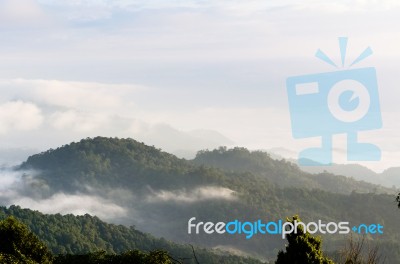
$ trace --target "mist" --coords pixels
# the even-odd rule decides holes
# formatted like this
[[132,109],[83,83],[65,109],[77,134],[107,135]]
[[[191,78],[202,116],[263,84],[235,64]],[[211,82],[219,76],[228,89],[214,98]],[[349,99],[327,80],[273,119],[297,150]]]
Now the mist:
[[0,203],[4,206],[16,205],[49,214],[68,214],[81,215],[88,214],[99,217],[104,220],[111,221],[118,219],[127,215],[127,209],[118,205],[111,200],[95,194],[85,194],[83,193],[69,194],[62,192],[52,193],[51,189],[44,181],[37,178],[36,176],[38,172],[32,170],[26,171],[22,171],[11,168],[4,168],[0,170]]
[[[2,168],[0,172],[0,205],[5,206],[15,205],[48,214],[59,214],[88,215],[96,216],[107,222],[116,224],[133,225],[144,231],[160,236],[170,237],[167,222],[161,224],[157,221],[167,213],[171,214],[176,213],[182,214],[182,209],[191,207],[201,203],[208,203],[214,201],[219,201],[228,203],[237,201],[238,197],[235,191],[225,187],[217,186],[199,186],[191,188],[179,188],[166,190],[162,189],[154,189],[150,186],[144,186],[140,191],[134,191],[122,187],[118,188],[106,186],[96,187],[85,185],[78,191],[68,192],[64,190],[56,191],[38,176],[41,172],[32,170],[20,170],[13,168]],[[184,209],[189,214],[192,211]]]
[[219,187],[213,186],[205,186],[199,187],[189,190],[185,189],[180,189],[172,191],[162,190],[156,192],[152,191],[151,195],[149,195],[146,199],[149,203],[156,202],[165,202],[188,203],[192,203],[209,200],[234,200],[237,198],[234,191],[228,188]]

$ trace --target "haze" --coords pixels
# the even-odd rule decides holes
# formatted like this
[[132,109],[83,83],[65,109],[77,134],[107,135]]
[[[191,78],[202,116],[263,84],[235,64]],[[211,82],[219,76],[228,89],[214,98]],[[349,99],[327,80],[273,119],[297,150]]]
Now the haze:
[[[131,1],[121,0],[67,0],[3,0],[0,4],[0,143],[2,149],[21,150],[20,160],[33,149],[38,151],[56,147],[83,138],[95,136],[131,137],[186,157],[192,156],[199,149],[238,145],[254,149],[282,148],[295,153],[310,144],[318,144],[318,140],[294,140],[292,136],[284,81],[290,76],[337,70],[313,57],[319,47],[336,61],[341,61],[336,37],[349,36],[349,62],[368,46],[375,52],[356,67],[376,67],[378,76],[384,125],[383,129],[361,134],[361,139],[377,144],[383,151],[383,161],[363,164],[377,171],[399,165],[396,159],[400,152],[398,99],[400,95],[398,69],[400,36],[398,32],[400,5],[397,1],[337,1],[326,3],[315,1],[168,1],[146,0]],[[344,162],[345,140],[340,136],[335,138],[335,163]],[[0,159],[10,161],[5,153]]]

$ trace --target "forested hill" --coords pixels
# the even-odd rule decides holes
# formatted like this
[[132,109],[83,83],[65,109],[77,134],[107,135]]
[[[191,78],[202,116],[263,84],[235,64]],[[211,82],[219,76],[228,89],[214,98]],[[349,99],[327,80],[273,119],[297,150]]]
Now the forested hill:
[[[99,137],[85,140],[32,156],[20,166],[19,171],[24,174],[23,178],[25,188],[18,189],[19,195],[24,195],[41,203],[40,208],[53,207],[58,206],[52,204],[58,194],[88,197],[118,208],[125,214],[116,216],[108,212],[102,212],[111,221],[128,225],[135,225],[140,230],[177,242],[198,244],[209,247],[220,247],[265,258],[274,259],[278,250],[284,247],[284,241],[277,236],[263,236],[258,234],[248,240],[242,235],[223,235],[187,234],[188,220],[193,217],[201,221],[225,222],[237,219],[244,221],[254,221],[261,219],[274,221],[298,214],[305,221],[347,221],[352,224],[371,223],[385,224],[385,235],[370,237],[371,241],[387,245],[395,245],[400,238],[399,213],[394,202],[396,191],[344,177],[326,173],[314,175],[300,171],[297,166],[283,160],[273,160],[265,152],[251,152],[242,148],[229,149],[221,148],[216,150],[200,152],[194,160],[187,161],[130,139],[105,138]],[[340,247],[347,238],[343,236],[326,236],[324,245],[333,251]],[[396,246],[388,247],[388,259],[400,262]],[[76,204],[83,210],[87,209],[84,204]]]
[[[42,171],[39,177],[50,183],[51,187],[65,191],[77,191],[82,187],[82,183],[89,184],[93,186],[126,186],[138,188],[150,183],[164,185],[173,180],[172,175],[181,174],[185,173],[192,167],[190,163],[153,147],[147,146],[132,139],[122,139],[97,137],[93,139],[85,139],[78,142],[67,145],[31,156],[21,165],[21,169],[33,169]],[[159,182],[160,178],[167,180]]]
[[212,151],[200,151],[192,162],[180,159],[173,155],[131,139],[104,138],[98,137],[93,139],[87,139],[44,152],[30,157],[21,165],[21,169],[33,168],[42,171],[41,176],[54,187],[64,190],[75,191],[82,187],[81,182],[93,185],[121,186],[121,184],[140,189],[145,183],[165,188],[182,180],[186,182],[195,181],[195,179],[183,179],[177,175],[187,174],[202,165],[236,173],[251,173],[266,179],[270,182],[282,187],[291,187],[311,189],[319,189],[337,193],[349,194],[353,191],[362,192],[388,193],[395,194],[396,190],[328,173],[322,173],[315,175],[304,172],[295,165],[285,160],[273,160],[268,153],[257,151],[252,152],[243,148],[226,149],[222,147]]
[[103,170],[111,169],[111,167],[127,169],[126,168],[140,167],[147,168],[154,170],[171,171],[178,169],[189,168],[189,164],[182,159],[179,159],[173,155],[162,151],[152,146],[148,146],[143,143],[138,142],[132,139],[124,139],[97,137],[92,139],[90,138],[84,139],[79,142],[74,142],[70,144],[62,146],[56,149],[51,149],[36,155],[30,156],[26,162],[22,164],[22,167],[32,166],[46,170],[47,169],[69,170],[78,169],[87,172],[95,172]]
[[[141,232],[132,227],[127,227],[119,225],[108,224],[95,217],[87,215],[82,216],[64,215],[46,215],[39,212],[21,208],[17,206],[11,206],[8,208],[4,207],[0,207],[0,221],[10,216],[14,217],[23,223],[46,244],[53,254],[84,254],[102,251],[109,253],[120,253],[135,249],[147,252],[157,250],[162,250],[166,251],[175,259],[185,259],[185,263],[196,263],[193,255],[192,248],[188,245],[181,245],[168,241],[163,238],[159,239],[147,234]],[[244,257],[234,256],[221,252],[218,254],[199,248],[195,249],[196,256],[200,262],[206,264],[220,263],[262,264],[257,260]]]
[[279,160],[273,159],[268,153],[261,151],[250,151],[244,148],[237,147],[232,149],[228,149],[224,147],[218,148],[220,149],[199,151],[193,162],[198,165],[203,165],[222,169],[226,171],[241,173],[246,172],[250,172],[263,178],[265,178],[281,187],[291,187],[311,189],[319,189],[337,193],[342,193],[347,194],[353,191],[361,192],[390,193],[395,194],[396,190],[376,185],[362,181],[358,181],[351,178],[325,172],[317,174],[311,174],[303,171],[296,165],[283,159]]

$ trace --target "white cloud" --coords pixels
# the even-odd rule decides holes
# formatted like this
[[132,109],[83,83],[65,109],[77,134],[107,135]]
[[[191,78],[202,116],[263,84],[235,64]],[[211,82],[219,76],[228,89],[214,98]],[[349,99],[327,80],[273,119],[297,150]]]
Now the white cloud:
[[[0,124],[1,132],[12,138],[16,131],[37,128],[43,123],[42,132],[29,135],[29,143],[23,147],[41,148],[37,144],[46,139],[46,147],[54,147],[87,137],[106,136],[130,137],[161,148],[166,151],[173,152],[179,151],[179,155],[186,157],[192,157],[198,150],[206,148],[213,148],[223,145],[231,145],[233,141],[214,131],[194,131],[197,127],[187,130],[180,130],[166,124],[162,119],[148,120],[143,120],[144,114],[136,105],[139,101],[142,105],[152,101],[151,92],[143,86],[126,84],[112,84],[88,82],[69,82],[50,80],[9,79],[11,80],[0,80],[0,87],[3,91],[0,95],[0,101],[6,102],[1,106],[0,120],[4,121]],[[3,137],[4,141],[11,142],[17,139],[11,140]],[[140,98],[147,98],[144,102],[140,102]],[[28,140],[21,140],[19,144],[23,141],[27,144]],[[14,99],[20,100],[16,102],[9,101]],[[50,143],[54,139],[57,143]],[[28,101],[32,103],[22,103]],[[157,116],[158,111],[154,111]]]
[[36,18],[41,16],[42,12],[39,5],[33,0],[4,0],[0,3],[2,15],[6,17],[18,19]]
[[22,92],[23,96],[27,94],[32,96],[32,99],[46,103],[46,104],[72,108],[95,108],[95,109],[111,107],[115,107],[122,103],[125,94],[135,92],[144,88],[143,86],[122,84],[111,84],[91,82],[76,82],[52,80],[36,80],[15,79],[6,81],[5,84],[13,85],[26,90]]
[[169,191],[163,190],[154,192],[146,198],[148,202],[174,202],[191,203],[209,200],[233,200],[237,199],[234,191],[228,188],[212,186],[203,186],[205,187],[200,187],[190,190],[181,190]]
[[[58,213],[79,215],[88,214],[95,215],[105,220],[114,220],[118,218],[123,217],[127,214],[127,210],[110,200],[99,195],[87,194],[67,194],[60,192],[49,196],[50,190],[48,184],[35,178],[36,171],[18,171],[7,169],[0,169],[0,203],[4,205],[18,205],[24,208],[29,208],[33,210],[38,210],[44,213],[54,214]],[[127,197],[126,191],[119,191],[120,196],[122,192]],[[108,192],[104,195],[110,196]],[[119,196],[119,200],[124,197]],[[111,196],[112,198],[117,199]]]
[[58,193],[46,199],[35,200],[29,197],[21,197],[13,200],[10,204],[14,204],[19,205],[24,208],[29,208],[33,210],[38,210],[43,213],[56,214],[56,213],[80,215],[86,214],[95,215],[102,219],[109,220],[115,218],[126,216],[127,210],[107,200],[100,197],[80,194],[72,195],[62,193]]
[[107,117],[101,114],[79,112],[75,110],[68,110],[62,112],[58,111],[54,113],[49,117],[49,121],[53,127],[59,130],[67,130],[77,132],[90,132],[103,127],[111,126],[110,122]]
[[43,121],[43,117],[39,108],[34,104],[29,102],[17,101],[7,102],[0,105],[0,133],[4,134],[10,131],[27,131],[39,128]]
[[7,191],[16,186],[15,182],[18,185],[21,179],[21,175],[19,172],[11,171],[3,169],[0,169],[0,194],[2,194]]
[[165,8],[172,7],[170,8],[183,7],[197,7],[208,4],[208,1],[201,1],[203,2],[188,0],[190,1],[174,0],[169,1],[157,0],[141,0],[137,1],[125,0],[111,0],[113,1],[105,0],[60,0],[56,1],[50,0],[39,0],[40,3],[47,5],[65,6],[74,7],[105,7],[128,8],[133,8],[137,9],[148,8]]
[[12,169],[6,168],[0,168],[0,203],[5,204],[13,204],[12,200],[13,201],[18,198],[24,196],[28,196],[35,197],[39,198],[46,195],[49,190],[49,186],[44,182],[35,178],[36,171],[16,171]]
[[125,108],[132,104],[129,99],[134,93],[145,89],[143,86],[123,84],[113,84],[90,82],[78,82],[51,80],[8,79],[0,81],[0,86],[8,90],[3,97],[4,99],[17,97],[24,98],[43,104],[54,106],[77,109],[94,110],[98,110],[114,108],[118,109],[123,105]]
[[212,149],[221,146],[231,146],[235,143],[228,138],[214,130],[211,129],[207,130],[190,130],[192,131],[179,130],[165,123],[160,123],[150,124],[137,120],[132,123],[132,127],[130,128],[135,139],[145,142],[146,144],[153,145],[166,151],[177,155],[180,157],[189,158],[193,158],[198,151],[204,149]]
[[289,142],[296,145],[291,135],[290,118],[288,110],[277,108],[267,107],[263,108],[243,107],[210,107],[192,111],[182,112],[173,111],[154,113],[149,113],[142,115],[146,120],[150,120],[154,123],[164,122],[183,130],[193,130],[199,127],[210,130],[214,130],[219,132],[226,136],[237,144],[247,146],[253,148],[260,148],[261,146],[276,147],[285,146]]
[[34,0],[2,0],[0,3],[0,28],[15,28],[19,29],[22,28],[27,29],[31,29],[36,27],[40,27],[47,26],[48,18],[44,11],[42,10],[40,5]]
[[324,3],[317,0],[305,0],[300,2],[293,0],[271,0],[267,1],[261,0],[250,0],[246,1],[236,0],[224,0],[216,1],[208,0],[204,1],[188,0],[184,1],[176,0],[172,1],[154,0],[141,0],[137,1],[123,0],[115,0],[111,1],[105,0],[61,0],[57,1],[47,0],[39,0],[39,2],[45,5],[49,5],[69,7],[91,8],[95,7],[108,8],[119,8],[129,10],[158,9],[175,9],[180,8],[205,10],[210,9],[223,10],[227,11],[231,14],[242,14],[250,15],[270,9],[279,8],[301,7],[308,8],[315,10],[330,12],[342,11],[370,10],[395,8],[400,5],[398,1],[394,0],[358,0],[350,2],[343,0],[332,1]]
[[[3,91],[0,95],[0,102],[5,101],[0,106],[0,132],[2,136],[0,142],[8,148],[25,147],[44,150],[89,137],[101,136],[118,137],[130,137],[150,145],[154,145],[164,150],[186,158],[192,158],[198,150],[215,148],[222,145],[230,146],[233,142],[216,131],[208,130],[194,131],[180,130],[166,124],[161,120],[155,120],[143,121],[143,112],[138,110],[135,104],[138,100],[135,95],[146,89],[135,85],[95,83],[87,82],[72,82],[37,80],[12,79],[0,81],[0,87]],[[28,137],[24,131],[31,131],[36,128],[35,133],[30,133]],[[15,98],[19,101],[9,101]]]
[[[66,144],[72,139],[100,134],[111,136],[131,136],[170,151],[185,146],[204,148],[193,143],[196,136],[186,132],[200,128],[219,131],[240,145],[252,148],[290,147],[301,148],[304,144],[292,139],[287,107],[283,102],[276,110],[271,107],[285,100],[285,78],[291,74],[303,74],[312,71],[321,72],[325,66],[312,56],[318,47],[340,60],[336,37],[346,35],[350,37],[348,55],[357,55],[359,51],[370,44],[376,54],[366,62],[376,66],[383,84],[379,67],[387,63],[381,60],[384,55],[396,57],[399,53],[397,1],[336,1],[323,3],[319,1],[259,0],[200,1],[124,0],[61,1],[40,0],[43,9],[56,15],[71,15],[72,20],[80,20],[88,15],[91,20],[106,18],[104,22],[91,24],[94,28],[69,23],[57,33],[74,39],[64,42],[48,42],[48,36],[43,36],[42,54],[32,48],[30,40],[23,35],[20,45],[15,45],[5,38],[1,45],[9,45],[8,49],[1,48],[2,56],[9,58],[4,64],[4,72],[10,76],[19,76],[35,78],[59,78],[81,80],[128,80],[133,83],[142,83],[155,89],[144,95],[136,93],[143,87],[136,85],[105,84],[98,82],[70,82],[51,80],[14,79],[0,83],[0,103],[15,100],[34,103],[40,107],[46,117],[46,130],[41,131],[43,140],[59,139],[56,144]],[[395,72],[387,78],[387,98],[394,101],[398,92],[392,85],[399,82]],[[8,142],[21,143],[21,138],[3,138],[2,143]],[[236,64],[242,71],[232,71],[229,67]],[[397,105],[382,97],[384,105]],[[296,61],[292,59],[307,55],[307,60]],[[221,94],[219,103],[213,96]],[[248,63],[253,60],[262,63]],[[260,105],[261,98],[266,101]]]

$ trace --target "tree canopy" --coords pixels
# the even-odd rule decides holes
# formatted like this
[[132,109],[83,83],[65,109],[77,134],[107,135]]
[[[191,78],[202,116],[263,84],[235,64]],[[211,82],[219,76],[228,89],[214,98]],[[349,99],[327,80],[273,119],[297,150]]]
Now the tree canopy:
[[13,263],[32,263],[48,264],[52,262],[52,256],[46,245],[23,224],[11,216],[1,221],[0,222],[0,250],[2,263],[8,262]]
[[[324,255],[322,251],[321,246],[322,240],[318,237],[313,236],[304,230],[302,226],[298,226],[297,232],[293,232],[287,235],[288,243],[286,247],[286,251],[279,251],[277,260],[274,264],[289,264],[287,263],[296,264],[334,264],[334,262]],[[298,216],[295,216],[291,219],[286,220],[294,225],[295,221],[301,222]]]

